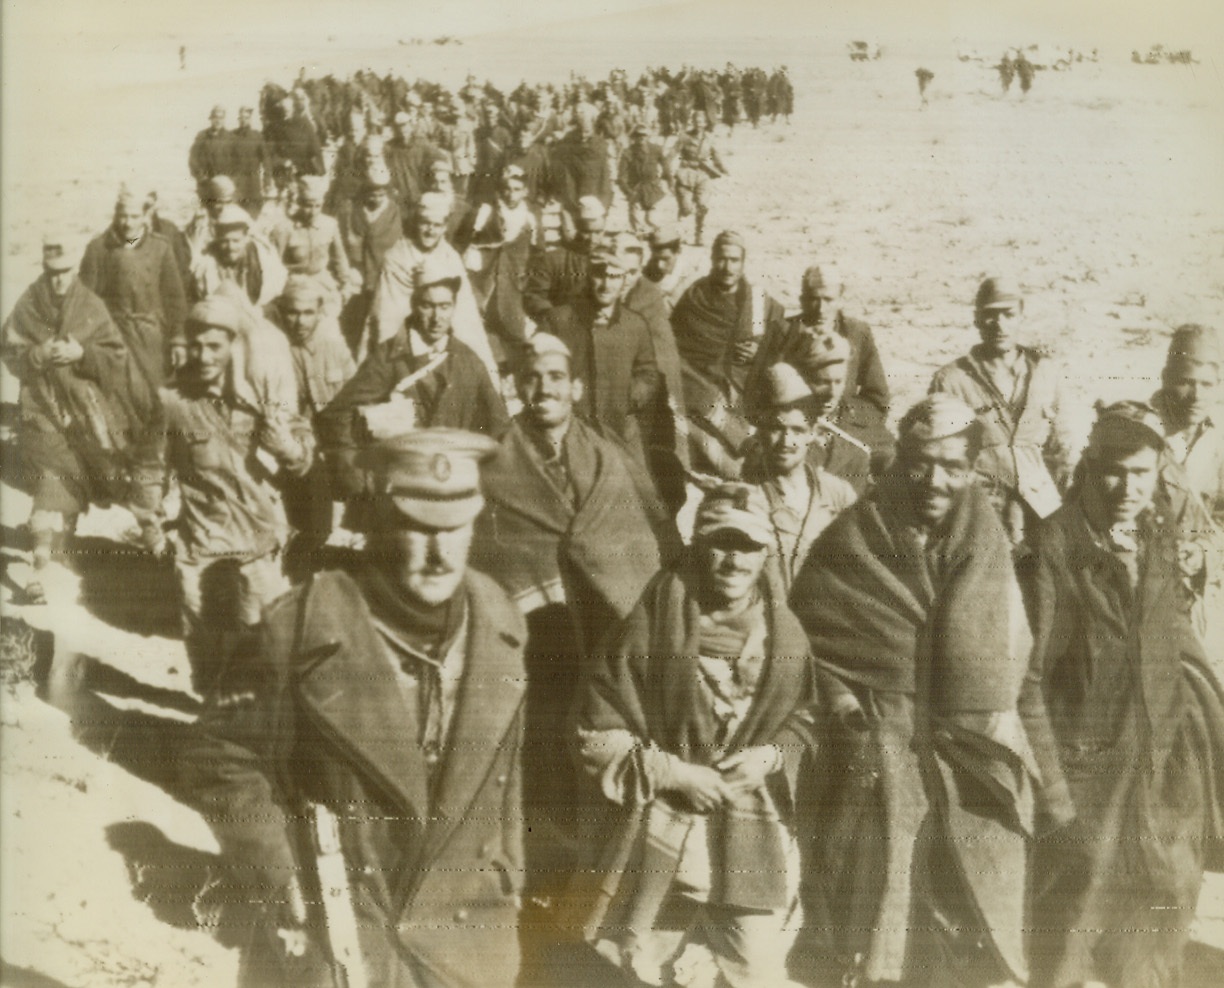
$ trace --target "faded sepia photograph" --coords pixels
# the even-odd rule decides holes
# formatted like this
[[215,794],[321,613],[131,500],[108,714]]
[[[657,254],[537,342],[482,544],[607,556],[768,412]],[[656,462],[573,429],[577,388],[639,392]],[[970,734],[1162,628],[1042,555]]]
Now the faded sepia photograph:
[[1224,14],[1218,0],[838,0],[417,0],[0,0],[0,988],[1213,988],[1224,980]]

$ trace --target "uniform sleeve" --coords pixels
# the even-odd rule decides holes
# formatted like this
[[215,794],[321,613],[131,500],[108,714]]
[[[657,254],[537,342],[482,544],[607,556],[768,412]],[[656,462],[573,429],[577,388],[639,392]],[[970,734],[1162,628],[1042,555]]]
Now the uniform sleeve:
[[660,385],[660,376],[649,331],[644,320],[639,316],[639,329],[636,349],[634,354],[630,385],[630,410],[636,413],[651,406],[658,393]]
[[184,287],[172,250],[168,245],[163,255],[159,275],[159,288],[165,320],[165,329],[167,346],[182,339],[187,310],[187,301]]
[[1061,386],[1062,368],[1050,368],[1052,380],[1050,407],[1044,411],[1050,419],[1050,430],[1043,452],[1045,463],[1061,492],[1065,492],[1070,483],[1071,477],[1083,444],[1080,434],[1081,430],[1071,402],[1067,398]]
[[394,371],[385,345],[374,348],[339,392],[318,416],[319,440],[335,472],[335,480],[341,490],[350,496],[363,490],[362,476],[354,461],[357,448],[354,419],[360,406],[386,401],[395,383]]
[[868,402],[883,415],[887,415],[890,404],[890,393],[884,368],[872,332],[869,327],[864,326],[861,340],[858,379],[858,396]]
[[1075,607],[1075,597],[1068,587],[1061,585],[1057,558],[1059,540],[1048,538],[1039,528],[1032,547],[1017,568],[1033,640],[1029,663],[1017,704],[1041,777],[1038,789],[1038,831],[1054,829],[1067,823],[1075,816],[1075,809],[1062,768],[1056,740],[1045,703],[1045,681],[1066,643],[1073,640],[1074,626],[1069,617],[1069,607]]
[[204,816],[220,845],[223,861],[235,880],[248,888],[282,889],[289,885],[297,870],[285,798],[278,785],[293,739],[294,721],[284,672],[275,670],[268,660],[278,645],[265,627],[260,633],[252,663],[259,669],[253,697],[224,706],[213,704],[206,708],[180,755],[179,776],[186,801]]
[[553,306],[550,296],[555,275],[551,259],[544,249],[534,251],[527,264],[525,284],[522,297],[523,309],[529,317],[538,323]]

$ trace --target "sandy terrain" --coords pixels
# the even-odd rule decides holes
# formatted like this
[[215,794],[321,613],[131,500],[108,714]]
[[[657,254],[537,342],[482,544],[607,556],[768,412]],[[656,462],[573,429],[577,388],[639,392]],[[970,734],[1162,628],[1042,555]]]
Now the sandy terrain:
[[[265,79],[288,82],[298,70],[343,74],[362,65],[459,83],[469,68],[500,83],[651,64],[789,64],[798,94],[795,121],[721,136],[731,177],[721,182],[709,228],[737,227],[750,241],[749,271],[788,305],[796,303],[799,272],[815,260],[835,260],[847,279],[848,309],[874,325],[900,410],[924,392],[930,372],[973,342],[969,305],[978,282],[987,272],[1011,271],[1028,290],[1028,331],[1065,361],[1067,393],[1084,408],[1097,397],[1144,397],[1154,389],[1169,329],[1189,320],[1224,326],[1224,47],[1220,31],[1201,37],[1200,65],[1132,66],[1128,51],[1155,41],[1183,43],[1173,32],[1102,45],[1101,62],[1038,75],[1032,94],[1002,97],[991,69],[954,58],[957,45],[1001,51],[995,34],[951,38],[981,24],[948,24],[937,40],[889,39],[889,21],[875,23],[886,53],[880,61],[854,65],[845,57],[855,18],[819,35],[792,30],[788,19],[740,4],[738,20],[694,17],[693,5],[579,27],[513,29],[446,47],[397,45],[409,28],[338,37],[293,26],[253,38],[218,26],[183,39],[170,30],[97,35],[66,29],[55,45],[35,36],[20,54],[21,96],[13,96],[14,63],[6,65],[1,306],[6,314],[38,268],[38,238],[47,225],[69,230],[82,243],[105,226],[116,185],[124,179],[160,191],[168,217],[185,221],[193,204],[185,151],[213,103],[250,102]],[[3,776],[2,985],[211,986],[231,983],[237,959],[193,927],[189,903],[217,849],[201,820],[173,799],[173,744],[194,712],[166,574],[150,563],[117,564],[101,550],[82,557],[80,581],[61,573],[63,606],[30,610],[12,606],[10,592],[27,578],[19,531],[29,502],[8,486],[2,488],[5,614],[56,632],[57,674],[52,700],[75,697],[76,734],[64,713],[30,694],[4,696]],[[1211,879],[1201,903],[1191,985],[1224,984],[1224,880]],[[119,512],[87,517],[82,532],[105,537],[125,524]],[[923,108],[913,72],[922,65],[935,73]],[[188,42],[188,68],[179,70],[177,48]],[[1061,40],[1029,34],[1011,43]],[[6,63],[17,43],[6,30]]]

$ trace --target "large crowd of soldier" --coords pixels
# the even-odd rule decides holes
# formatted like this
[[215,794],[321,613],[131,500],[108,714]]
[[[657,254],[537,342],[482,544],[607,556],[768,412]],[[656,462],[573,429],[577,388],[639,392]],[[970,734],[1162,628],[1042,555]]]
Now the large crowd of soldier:
[[[714,138],[719,128],[791,117],[794,94],[785,72],[726,67],[501,90],[471,80],[459,90],[366,73],[268,87],[231,132],[219,106],[189,149],[200,209],[180,231],[142,188],[121,191],[111,225],[76,258],[63,236],[45,237],[42,273],[3,325],[3,361],[20,382],[20,482],[32,494],[30,606],[47,602],[47,565],[70,554],[75,521],[92,505],[123,503],[137,519],[129,540],[172,566],[194,688],[205,704],[180,763],[185,789],[216,831],[227,870],[199,895],[198,914],[242,950],[245,984],[435,986],[640,984],[1174,987],[1204,873],[1224,863],[1224,698],[1215,669],[1224,501],[1224,434],[1214,419],[1223,355],[1213,328],[1178,327],[1154,395],[1100,407],[1088,437],[1075,435],[1063,366],[1024,340],[1024,293],[1008,275],[985,278],[967,309],[978,338],[931,379],[928,397],[894,417],[885,360],[827,257],[810,259],[793,316],[750,279],[748,238],[724,229],[700,258],[713,185],[727,170]],[[328,885],[327,841],[296,839],[319,807],[337,820],[341,886]]]

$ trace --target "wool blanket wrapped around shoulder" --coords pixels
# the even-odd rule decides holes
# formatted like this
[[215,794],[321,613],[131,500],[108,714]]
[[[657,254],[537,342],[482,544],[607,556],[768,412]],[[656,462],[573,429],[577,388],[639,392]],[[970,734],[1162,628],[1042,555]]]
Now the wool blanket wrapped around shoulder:
[[[712,856],[712,902],[749,909],[772,910],[785,906],[786,853],[778,833],[777,814],[787,823],[793,814],[793,786],[803,755],[815,748],[814,678],[804,634],[776,585],[766,593],[767,657],[757,690],[745,719],[725,745],[717,744],[717,719],[702,691],[698,665],[700,623],[695,574],[686,569],[660,572],[594,662],[575,709],[576,725],[584,731],[628,731],[643,745],[653,745],[690,763],[709,765],[738,750],[762,744],[777,744],[783,751],[787,771],[770,777],[769,788],[736,805],[717,810],[709,825],[719,836],[719,846]],[[660,851],[648,826],[654,801],[627,806],[599,853],[595,869],[581,877],[592,879],[595,887],[582,890],[594,899],[574,905],[585,916],[588,935],[614,922],[618,907],[642,910],[638,886],[657,886],[658,854],[644,856],[633,851],[644,843]]]

